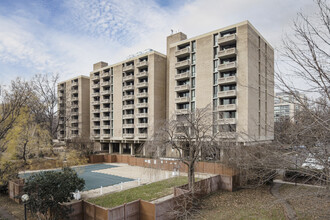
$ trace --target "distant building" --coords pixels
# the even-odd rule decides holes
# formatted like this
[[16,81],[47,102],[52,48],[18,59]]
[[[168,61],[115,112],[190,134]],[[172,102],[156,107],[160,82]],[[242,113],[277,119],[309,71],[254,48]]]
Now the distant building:
[[[283,92],[279,93],[275,93],[274,103],[274,118],[275,122],[280,120],[281,118],[285,118],[289,119],[293,121],[295,120],[294,118],[297,112],[297,111],[301,110],[301,106],[298,102],[294,96],[294,95]],[[302,99],[306,99],[305,95],[299,94],[297,91],[297,95]]]

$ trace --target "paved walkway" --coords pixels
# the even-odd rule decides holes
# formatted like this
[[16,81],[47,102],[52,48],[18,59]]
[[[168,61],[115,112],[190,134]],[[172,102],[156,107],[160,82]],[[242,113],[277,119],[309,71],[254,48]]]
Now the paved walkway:
[[0,220],[17,220],[17,218],[12,215],[6,210],[0,207]]
[[290,220],[294,220],[298,219],[295,211],[289,202],[283,198],[279,192],[279,188],[281,187],[282,183],[279,183],[275,182],[272,187],[271,190],[272,195],[278,199],[278,200],[282,205],[284,209],[286,217]]

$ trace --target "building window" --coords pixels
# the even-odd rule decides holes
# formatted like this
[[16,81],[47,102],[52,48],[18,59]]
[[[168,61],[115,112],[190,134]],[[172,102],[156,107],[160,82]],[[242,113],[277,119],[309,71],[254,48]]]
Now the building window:
[[195,76],[196,70],[195,69],[195,65],[192,65],[191,68],[191,76]]
[[195,90],[191,90],[191,97],[192,101],[195,101]]
[[191,88],[195,88],[195,78],[192,78],[191,81]]
[[213,96],[214,98],[217,97],[218,90],[218,86],[214,86],[213,89]]
[[192,52],[195,52],[196,50],[196,42],[194,41],[192,41]]
[[191,102],[191,111],[195,111],[195,102]]
[[218,45],[218,41],[219,35],[217,34],[215,34],[214,37],[213,45],[216,46]]
[[192,64],[195,64],[196,58],[196,54],[192,54]]

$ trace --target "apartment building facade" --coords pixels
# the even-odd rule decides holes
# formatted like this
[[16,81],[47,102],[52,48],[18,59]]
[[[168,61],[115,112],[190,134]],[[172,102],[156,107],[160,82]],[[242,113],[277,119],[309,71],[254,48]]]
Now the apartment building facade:
[[[296,120],[295,119],[294,117],[298,111],[302,110],[302,108],[298,101],[294,96],[293,94],[289,94],[284,92],[280,92],[275,94],[274,105],[274,118],[275,122],[285,118],[285,119],[289,119],[292,121]],[[304,94],[299,94],[299,92],[296,92],[296,96],[302,101],[306,100],[306,96],[302,95]]]
[[91,117],[91,137],[96,143],[97,149],[104,150],[109,150],[109,152],[128,153],[134,154],[137,151],[141,150],[141,145],[151,136],[153,132],[161,122],[165,120],[165,98],[166,62],[166,56],[155,51],[150,51],[146,53],[113,65],[109,65],[105,62],[101,62],[94,64],[93,70],[90,74],[90,91],[91,101],[90,105]]
[[89,109],[90,101],[90,86],[89,77],[83,76],[79,76],[63,82],[58,83],[58,102],[59,120],[58,139],[61,141],[69,141],[75,138],[84,137],[89,136],[90,132],[90,113]]
[[240,142],[269,141],[273,139],[273,122],[274,66],[274,50],[249,22],[245,21],[237,24],[188,39],[186,35],[181,32],[167,36],[167,118],[174,118],[196,109],[211,106],[213,115],[213,132],[219,132],[220,137]]

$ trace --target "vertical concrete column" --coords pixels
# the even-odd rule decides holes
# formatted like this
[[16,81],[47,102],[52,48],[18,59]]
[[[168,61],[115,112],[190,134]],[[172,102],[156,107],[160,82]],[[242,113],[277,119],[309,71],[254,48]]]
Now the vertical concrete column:
[[123,143],[119,143],[119,154],[123,154]]
[[146,150],[144,145],[143,148],[143,156],[146,156]]
[[112,154],[113,152],[113,144],[111,143],[109,143],[109,154]]
[[132,156],[135,155],[134,143],[133,142],[130,146],[130,152]]

